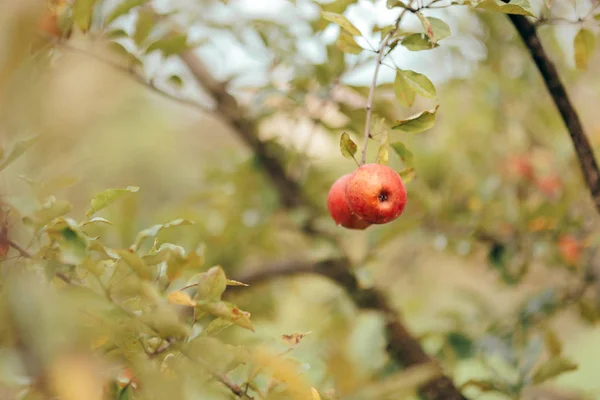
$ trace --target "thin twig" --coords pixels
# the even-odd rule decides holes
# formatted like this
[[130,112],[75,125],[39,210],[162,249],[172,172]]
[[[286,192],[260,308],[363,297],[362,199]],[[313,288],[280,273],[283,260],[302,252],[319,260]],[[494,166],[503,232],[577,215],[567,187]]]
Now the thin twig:
[[364,138],[360,165],[365,165],[369,138],[370,138],[370,126],[372,114],[373,102],[375,88],[377,83],[378,73],[384,57],[384,52],[390,39],[398,29],[401,21],[405,13],[410,10],[412,0],[408,3],[408,7],[403,9],[396,21],[393,29],[385,35],[378,50],[375,69],[367,100],[366,111],[366,117],[364,133]]
[[3,239],[8,243],[8,245],[18,251],[22,257],[30,259],[34,257],[25,249],[18,244],[11,240],[7,238]]
[[254,399],[245,392],[247,391],[243,389],[238,385],[231,381],[231,379],[225,374],[218,371],[214,371],[208,362],[202,359],[197,357],[193,357],[185,352],[180,350],[181,354],[182,354],[190,360],[200,365],[204,368],[216,379],[228,388],[233,394],[239,398],[242,398],[251,400]]

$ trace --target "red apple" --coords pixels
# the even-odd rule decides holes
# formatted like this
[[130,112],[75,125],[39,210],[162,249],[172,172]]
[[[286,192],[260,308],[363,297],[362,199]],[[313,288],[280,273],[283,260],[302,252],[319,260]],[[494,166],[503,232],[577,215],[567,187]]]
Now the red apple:
[[351,212],[360,218],[373,224],[384,224],[393,220],[400,216],[404,209],[407,201],[407,195],[405,186],[399,174],[393,169],[384,165],[374,163],[361,166],[354,172],[348,182],[346,190],[346,198]]
[[562,183],[560,179],[557,175],[551,175],[542,178],[537,181],[537,185],[540,191],[542,191],[546,196],[551,197],[556,197],[559,195],[562,188]]
[[579,240],[571,235],[566,234],[560,237],[558,245],[560,254],[562,258],[567,264],[572,265],[576,265],[580,259],[583,245]]
[[532,163],[530,159],[527,155],[514,155],[509,161],[509,169],[513,175],[530,181],[534,179],[535,175],[534,169]]
[[337,224],[349,229],[363,230],[372,224],[362,220],[352,213],[349,209],[345,193],[347,184],[352,174],[346,174],[336,180],[331,187],[328,195],[327,204],[330,213],[332,217]]

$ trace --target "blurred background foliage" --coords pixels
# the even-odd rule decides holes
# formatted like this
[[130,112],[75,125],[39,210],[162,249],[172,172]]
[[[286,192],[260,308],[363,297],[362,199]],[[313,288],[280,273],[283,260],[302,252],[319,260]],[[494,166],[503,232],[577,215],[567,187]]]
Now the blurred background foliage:
[[[408,326],[471,398],[598,399],[598,319],[600,315],[600,288],[594,279],[597,272],[598,218],[584,185],[569,137],[533,63],[504,14],[458,6],[423,11],[446,22],[453,34],[428,51],[411,51],[399,44],[385,61],[375,93],[374,111],[387,125],[439,104],[435,126],[420,135],[389,130],[390,140],[403,142],[413,158],[389,158],[393,168],[414,167],[415,177],[408,183],[409,203],[398,221],[358,232],[336,227],[326,212],[325,199],[331,182],[356,166],[339,154],[339,137],[345,130],[360,144],[365,121],[364,104],[373,72],[381,28],[393,24],[402,2],[339,0],[324,4],[309,0],[221,1],[62,1],[4,0],[0,6],[0,141],[2,157],[0,184],[4,233],[24,251],[1,246],[0,399],[38,399],[52,392],[65,399],[140,398],[222,399],[231,397],[364,399],[413,398],[420,371],[406,371],[385,354],[384,317],[375,312],[359,312],[340,287],[320,276],[278,278],[234,289],[234,280],[282,260],[315,261],[346,254],[364,286],[384,289]],[[590,54],[586,69],[575,68],[573,39],[582,26],[596,33],[595,1],[517,2],[543,19],[538,31],[549,55],[556,64],[596,151],[599,144],[600,123],[594,116],[600,86],[598,57]],[[212,107],[212,100],[177,56],[192,46],[216,79],[227,81],[227,88],[247,110],[271,153],[276,154],[318,212],[313,226],[335,237],[332,242],[301,229],[312,214],[304,208],[284,209],[259,160],[215,113],[168,97]],[[396,66],[426,74],[436,86],[437,95],[404,108],[394,94]],[[336,43],[341,28],[321,17],[321,11],[344,13],[363,34],[355,43],[366,51],[344,54]],[[60,40],[38,22],[48,14],[58,15]],[[409,32],[423,32],[418,18],[409,14],[401,27]],[[188,33],[182,40],[167,35],[173,29]],[[375,159],[378,145],[372,140],[368,159]]]

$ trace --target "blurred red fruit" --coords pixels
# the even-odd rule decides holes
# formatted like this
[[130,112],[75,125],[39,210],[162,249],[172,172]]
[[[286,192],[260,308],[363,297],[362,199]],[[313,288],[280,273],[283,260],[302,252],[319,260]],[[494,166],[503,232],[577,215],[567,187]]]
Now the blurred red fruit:
[[553,175],[541,178],[537,181],[537,185],[538,189],[546,195],[550,197],[554,197],[558,196],[562,187],[562,183],[560,179],[557,175]]
[[518,155],[512,157],[509,161],[509,168],[511,173],[518,177],[523,178],[529,180],[533,180],[535,175],[533,166],[530,159],[524,155]]
[[383,224],[391,221],[400,216],[404,209],[407,201],[407,193],[403,182],[399,174],[393,169],[384,165],[374,163],[361,166],[353,173],[348,182],[346,190],[346,198],[351,211],[360,218],[373,224]]
[[559,247],[559,252],[563,260],[570,265],[574,265],[578,263],[580,259],[583,246],[582,242],[570,235],[564,235],[560,237],[558,245]]
[[331,187],[328,195],[327,204],[330,213],[332,217],[337,224],[349,229],[363,230],[371,225],[371,224],[359,218],[350,211],[345,194],[347,184],[352,174],[347,174],[337,179]]

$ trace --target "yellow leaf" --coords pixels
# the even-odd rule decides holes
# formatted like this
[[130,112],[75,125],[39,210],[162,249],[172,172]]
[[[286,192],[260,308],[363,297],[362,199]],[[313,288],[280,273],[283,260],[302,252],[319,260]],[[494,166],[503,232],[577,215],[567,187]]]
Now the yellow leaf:
[[416,176],[416,172],[415,172],[414,168],[406,168],[400,171],[399,170],[399,174],[402,178],[404,183],[407,184],[413,180]]
[[95,350],[101,347],[107,343],[108,339],[109,338],[105,335],[102,335],[93,340],[90,346],[92,350]]
[[360,36],[361,34],[359,30],[343,15],[332,12],[328,12],[324,11],[326,12],[322,12],[322,17],[326,20],[334,23],[338,25],[343,29],[353,36]]
[[581,29],[575,37],[574,42],[574,48],[575,64],[578,69],[586,70],[588,62],[593,52],[595,45],[595,38],[593,33],[589,30],[585,29]]
[[300,371],[299,364],[293,360],[275,354],[270,350],[264,347],[257,347],[252,353],[252,358],[257,366],[260,366],[260,369],[267,369],[273,371],[273,379],[285,385],[285,393],[289,395],[291,399],[296,400],[315,399],[314,394],[314,390]]
[[250,319],[251,316],[249,312],[243,311],[236,306],[230,303],[222,301],[217,301],[213,302],[199,302],[199,308],[203,311],[213,315],[230,321],[234,324],[254,332],[254,328]]
[[311,389],[312,396],[312,400],[321,400],[321,398],[317,390],[313,387]]
[[180,305],[189,306],[193,307],[197,304],[187,293],[180,291],[174,291],[176,292],[171,292],[167,297],[167,299],[170,303]]
[[99,366],[94,363],[91,359],[78,355],[71,355],[62,355],[54,362],[49,371],[48,376],[49,383],[52,388],[54,393],[62,400],[103,400],[103,388],[104,384]]

